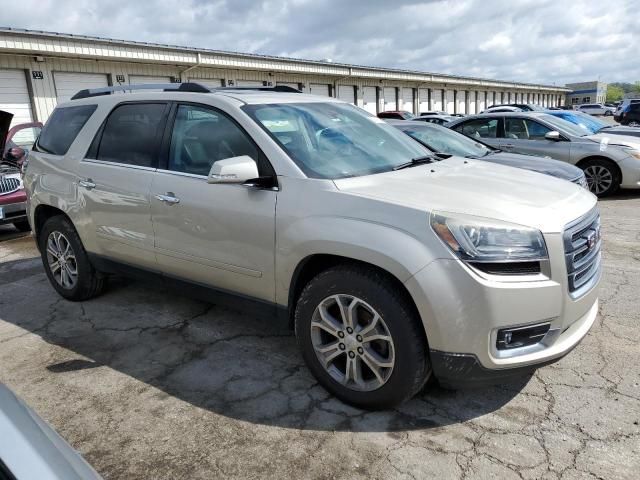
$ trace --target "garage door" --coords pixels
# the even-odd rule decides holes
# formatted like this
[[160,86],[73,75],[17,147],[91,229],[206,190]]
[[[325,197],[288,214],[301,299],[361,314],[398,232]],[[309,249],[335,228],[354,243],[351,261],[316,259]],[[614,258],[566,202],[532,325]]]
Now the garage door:
[[248,80],[237,80],[236,82],[236,86],[243,87],[260,87],[264,86],[264,82],[262,81]]
[[472,114],[473,114],[477,113],[476,109],[477,97],[479,92],[471,91],[468,96],[468,109],[467,113]]
[[454,110],[454,91],[448,89],[445,93],[445,111],[450,114],[455,113]]
[[340,85],[338,87],[338,98],[344,101],[356,105],[355,91],[354,86]]
[[486,109],[486,98],[487,92],[478,92],[477,105],[477,112],[479,113]]
[[314,83],[310,84],[310,93],[314,95],[324,96],[329,97],[330,95],[329,85],[327,84],[312,84]]
[[396,92],[396,88],[392,87],[386,87],[383,89],[384,101],[384,107],[383,111],[397,111]]
[[[0,69],[0,110],[9,112],[14,115],[11,126],[23,123],[28,123],[33,121],[31,107],[26,78],[26,72],[23,70]],[[13,140],[20,145],[25,145],[32,144],[34,140],[32,129],[26,129],[17,133]]]
[[189,78],[189,81],[192,82],[200,84],[206,87],[213,88],[220,88],[222,85],[222,79],[205,79],[193,78]]
[[[171,83],[171,78],[167,76],[151,76],[133,75],[129,75],[129,84],[133,85],[140,84],[164,84]],[[159,89],[151,89],[145,91],[163,91],[160,87]]]
[[53,72],[54,80],[58,104],[59,103],[67,101],[80,90],[85,89],[99,88],[108,86],[107,75],[103,74],[77,73],[63,72]]
[[374,115],[378,114],[377,109],[377,100],[376,87],[365,86],[363,89],[363,109]]
[[456,96],[457,104],[457,113],[461,113],[463,114],[467,113],[466,110],[466,92],[461,90],[458,90]]
[[443,109],[443,101],[442,96],[443,93],[441,89],[436,89],[438,90],[432,90],[432,109],[438,111],[442,111]]
[[414,113],[413,96],[413,88],[402,88],[402,95],[401,93],[402,102],[401,109],[409,112]]
[[419,108],[418,113],[430,111],[429,104],[429,90],[427,89],[419,89],[418,93],[419,95]]

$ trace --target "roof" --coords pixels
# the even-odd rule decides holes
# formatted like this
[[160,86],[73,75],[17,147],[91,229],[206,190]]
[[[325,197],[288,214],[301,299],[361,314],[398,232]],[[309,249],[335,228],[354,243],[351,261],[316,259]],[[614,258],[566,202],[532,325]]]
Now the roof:
[[[110,45],[122,49],[122,57],[129,61],[138,61],[142,59],[150,61],[158,61],[157,55],[143,55],[138,52],[132,56],[131,47],[138,47],[138,49],[190,54],[191,60],[182,60],[177,56],[171,56],[171,63],[197,64],[206,67],[213,67],[232,64],[236,68],[254,68],[237,64],[237,60],[266,60],[269,64],[267,68],[280,71],[292,71],[292,64],[317,66],[313,73],[325,75],[363,77],[379,77],[409,81],[478,85],[497,88],[512,88],[546,90],[557,92],[565,92],[570,90],[563,87],[522,82],[494,80],[475,77],[426,72],[422,71],[332,62],[317,60],[292,58],[270,55],[237,52],[155,43],[123,40],[102,37],[6,27],[0,27],[0,50],[14,50],[46,55],[65,56],[105,57],[114,60],[118,58],[113,52],[101,53],[99,49],[81,46],[82,43]],[[45,42],[34,42],[33,46],[23,40],[27,37],[45,39],[57,45],[49,45]],[[6,37],[22,37],[20,41],[7,40]]]

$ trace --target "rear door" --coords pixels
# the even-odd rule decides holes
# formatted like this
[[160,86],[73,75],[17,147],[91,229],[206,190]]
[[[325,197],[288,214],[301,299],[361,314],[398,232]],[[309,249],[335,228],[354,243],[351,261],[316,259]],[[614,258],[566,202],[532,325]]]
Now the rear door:
[[570,156],[570,141],[560,141],[546,140],[545,135],[553,129],[531,119],[516,117],[504,117],[504,138],[500,138],[499,148],[511,152],[543,157],[547,156],[559,160],[568,161]]
[[453,129],[465,135],[474,139],[480,139],[484,142],[498,148],[500,147],[502,125],[502,121],[501,117],[490,117],[484,118],[471,119],[455,126]]
[[155,249],[160,270],[168,276],[182,278],[210,286],[269,301],[274,301],[275,215],[277,191],[259,189],[238,184],[208,184],[207,177],[214,162],[246,154],[258,163],[260,175],[273,175],[268,162],[251,138],[232,118],[220,110],[204,105],[185,103],[174,107],[172,128],[166,130],[164,158],[160,169],[155,173],[151,193],[151,214],[155,235]]
[[170,108],[167,102],[124,102],[114,108],[98,132],[78,170],[78,189],[96,236],[97,253],[119,261],[153,269],[157,267],[154,252],[154,239],[150,207],[150,190],[154,172],[157,166],[160,143]]

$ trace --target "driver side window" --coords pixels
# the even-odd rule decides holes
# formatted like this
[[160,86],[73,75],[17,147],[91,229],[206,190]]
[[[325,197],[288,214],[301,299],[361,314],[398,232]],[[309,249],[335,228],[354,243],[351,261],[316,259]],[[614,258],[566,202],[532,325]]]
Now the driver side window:
[[539,123],[531,120],[519,118],[505,118],[505,137],[511,139],[534,140],[545,140],[545,134],[552,130]]
[[221,112],[201,106],[187,105],[179,105],[177,111],[173,128],[169,153],[168,170],[207,176],[213,164],[218,161],[237,156],[246,155],[258,162],[258,149],[244,132],[230,119]]

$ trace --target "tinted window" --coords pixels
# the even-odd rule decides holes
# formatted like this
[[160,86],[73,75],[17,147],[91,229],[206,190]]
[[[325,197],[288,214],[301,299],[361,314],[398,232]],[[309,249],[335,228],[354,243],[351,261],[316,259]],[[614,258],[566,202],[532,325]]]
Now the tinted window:
[[175,171],[207,176],[214,162],[225,159],[245,155],[258,161],[258,149],[247,136],[235,123],[220,112],[204,107],[188,105],[179,105],[177,112],[172,134],[168,168]]
[[155,166],[161,131],[164,121],[165,104],[160,103],[150,104],[136,104],[119,105],[109,116],[104,127],[97,153],[96,158],[100,160],[140,166],[151,167]]
[[82,106],[76,106],[60,108],[56,108],[43,128],[38,140],[37,147],[41,151],[57,155],[65,155],[80,131],[97,107],[96,105],[84,105]]
[[398,128],[428,147],[437,152],[442,153],[466,157],[482,157],[488,155],[491,151],[489,148],[468,137],[443,127],[428,125],[410,125],[399,125]]
[[471,120],[455,127],[455,130],[460,132],[468,136],[480,138],[497,138],[497,133],[498,119],[483,119]]
[[539,123],[531,120],[518,118],[505,118],[505,138],[529,140],[544,140],[547,132],[551,131],[550,129]]

